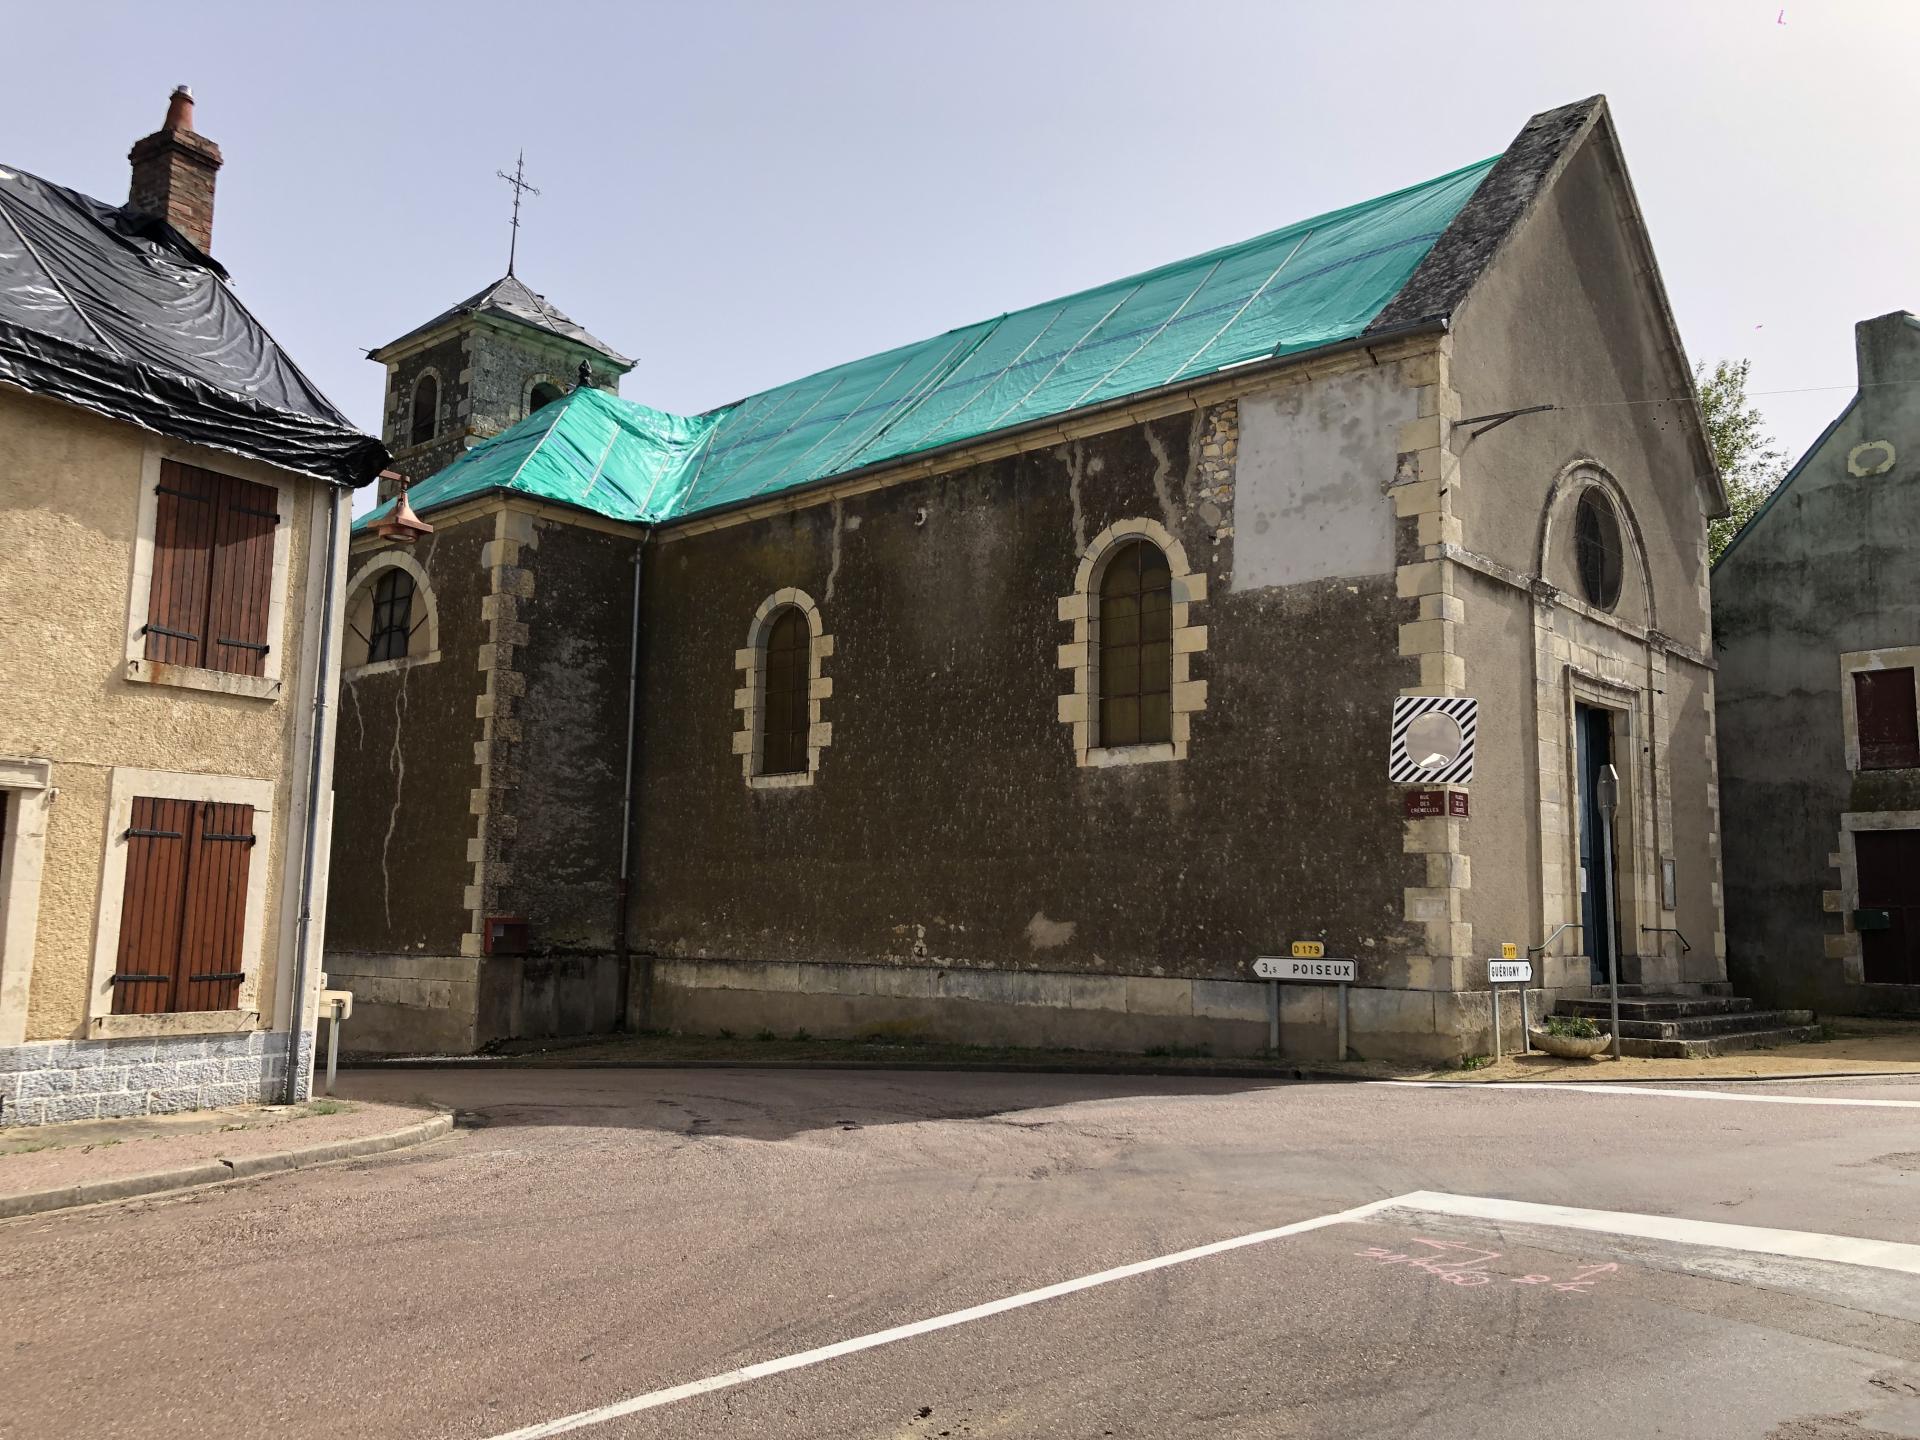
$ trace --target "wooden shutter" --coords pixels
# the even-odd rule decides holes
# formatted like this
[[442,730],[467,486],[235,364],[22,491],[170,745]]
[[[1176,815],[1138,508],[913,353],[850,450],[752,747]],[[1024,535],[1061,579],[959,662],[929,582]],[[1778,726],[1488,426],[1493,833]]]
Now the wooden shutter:
[[263,675],[268,652],[278,492],[272,487],[169,461],[161,462],[145,649],[149,660],[256,676]]
[[276,510],[278,494],[272,487],[221,475],[213,553],[208,635],[203,665],[210,669],[257,676],[263,674],[268,650],[268,620],[272,588],[275,531],[280,518]]
[[158,487],[152,570],[144,651],[148,659],[176,665],[202,666],[221,476],[164,460]]
[[1916,696],[1914,668],[1904,668],[1853,672],[1861,769],[1920,768],[1920,700]]
[[127,854],[112,1012],[131,1014],[162,1013],[172,1009],[179,967],[181,930],[192,828],[196,819],[194,802],[140,797],[134,800],[130,827],[126,833]]
[[239,1003],[247,887],[254,846],[252,806],[137,797],[126,836],[127,859],[114,987],[114,1013],[144,1014],[231,1009]]
[[197,808],[190,849],[180,949],[179,977],[172,1009],[183,1011],[222,1010],[236,1007],[242,974],[242,951],[248,876],[255,840],[251,805],[200,803]]

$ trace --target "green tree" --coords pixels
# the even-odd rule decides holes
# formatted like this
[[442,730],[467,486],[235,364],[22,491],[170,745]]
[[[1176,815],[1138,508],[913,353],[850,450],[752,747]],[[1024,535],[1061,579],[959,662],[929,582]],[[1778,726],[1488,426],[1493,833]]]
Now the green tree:
[[1737,533],[1779,485],[1787,470],[1786,456],[1766,430],[1760,410],[1749,402],[1746,390],[1750,361],[1721,359],[1709,371],[1705,361],[1695,363],[1694,375],[1704,417],[1707,439],[1727,488],[1730,504],[1729,515],[1709,522],[1709,557],[1716,560]]

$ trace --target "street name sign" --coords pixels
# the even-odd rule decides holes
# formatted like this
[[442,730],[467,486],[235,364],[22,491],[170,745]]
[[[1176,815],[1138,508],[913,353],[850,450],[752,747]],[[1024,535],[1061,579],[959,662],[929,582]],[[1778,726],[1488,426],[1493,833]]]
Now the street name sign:
[[1531,961],[1488,959],[1488,979],[1491,984],[1531,982],[1533,976]]
[[1352,960],[1317,958],[1259,957],[1254,962],[1255,975],[1264,979],[1290,981],[1353,982],[1357,977],[1357,962]]

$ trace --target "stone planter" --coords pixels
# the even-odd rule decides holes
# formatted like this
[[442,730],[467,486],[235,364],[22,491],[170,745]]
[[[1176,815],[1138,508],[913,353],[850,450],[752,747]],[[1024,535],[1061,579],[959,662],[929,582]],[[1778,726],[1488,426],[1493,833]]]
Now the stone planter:
[[1530,1029],[1529,1034],[1534,1048],[1560,1058],[1592,1058],[1607,1050],[1611,1046],[1612,1038],[1608,1033],[1592,1037],[1579,1037],[1555,1035],[1541,1029]]

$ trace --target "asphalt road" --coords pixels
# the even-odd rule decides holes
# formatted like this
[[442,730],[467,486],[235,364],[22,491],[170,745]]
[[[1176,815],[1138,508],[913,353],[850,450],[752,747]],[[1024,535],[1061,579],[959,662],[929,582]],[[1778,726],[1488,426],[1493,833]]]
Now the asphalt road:
[[454,1137],[415,1151],[194,1193],[0,1224],[0,1332],[12,1350],[0,1390],[0,1436],[291,1437],[794,1437],[1259,1436],[1505,1437],[1544,1434],[1858,1440],[1920,1435],[1920,1083],[1848,1082],[1656,1091],[1269,1084],[1163,1078],[719,1071],[365,1071],[342,1078],[349,1097],[442,1101],[462,1112]]

